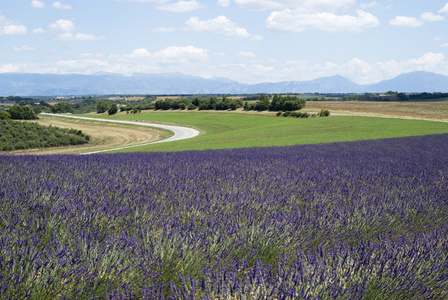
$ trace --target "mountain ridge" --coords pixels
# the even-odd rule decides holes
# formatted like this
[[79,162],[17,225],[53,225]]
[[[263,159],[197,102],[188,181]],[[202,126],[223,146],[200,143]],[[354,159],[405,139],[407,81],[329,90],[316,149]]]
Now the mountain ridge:
[[113,73],[97,73],[92,75],[74,74],[7,73],[0,73],[0,96],[26,96],[99,95],[122,94],[244,94],[271,93],[383,93],[391,90],[401,92],[411,93],[432,92],[448,92],[448,76],[430,72],[417,71],[401,74],[394,78],[373,84],[360,85],[340,75],[329,76],[306,81],[295,81],[267,82],[255,84],[244,84],[230,79],[218,77],[206,78],[178,73],[164,73],[158,74],[136,73],[129,76]]

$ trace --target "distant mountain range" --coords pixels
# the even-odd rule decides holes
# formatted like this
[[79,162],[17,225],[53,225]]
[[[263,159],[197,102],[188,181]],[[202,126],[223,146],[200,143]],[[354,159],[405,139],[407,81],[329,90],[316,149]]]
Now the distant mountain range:
[[324,77],[308,81],[289,81],[273,83],[245,84],[223,78],[204,78],[177,73],[157,74],[135,74],[129,76],[107,73],[100,73],[92,75],[66,74],[68,75],[17,73],[0,73],[0,96],[42,96],[75,95],[100,95],[123,94],[177,94],[246,94],[269,93],[365,93],[369,92],[382,93],[389,91],[408,92],[448,92],[448,76],[427,72],[419,71],[400,75],[395,78],[374,84],[362,85],[357,84],[339,75],[328,77]]

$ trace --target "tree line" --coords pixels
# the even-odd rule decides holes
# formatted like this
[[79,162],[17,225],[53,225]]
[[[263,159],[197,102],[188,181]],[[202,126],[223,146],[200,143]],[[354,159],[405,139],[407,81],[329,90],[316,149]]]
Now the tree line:
[[294,111],[299,110],[305,107],[305,100],[301,99],[296,96],[288,95],[284,96],[276,94],[272,96],[272,101],[270,101],[270,97],[267,95],[261,94],[258,101],[252,102],[245,102],[244,106],[244,110],[248,111],[252,110],[259,111],[267,111],[265,110],[274,111]]
[[225,95],[220,98],[216,96],[200,97],[195,97],[191,98],[185,97],[173,98],[167,98],[158,100],[153,103],[149,103],[145,105],[138,105],[121,107],[120,110],[130,113],[137,113],[143,110],[147,110],[151,109],[158,110],[186,110],[235,110],[239,108],[243,108],[247,111],[253,110],[256,111],[264,111],[268,110],[273,111],[293,111],[302,109],[305,105],[305,100],[301,99],[296,96],[288,95],[284,96],[280,95],[269,95],[261,94],[250,98],[251,100],[244,101],[243,98],[230,98]]
[[71,103],[64,101],[60,101],[52,105],[42,101],[38,104],[30,100],[22,100],[17,102],[17,104],[7,110],[11,119],[36,119],[38,113],[42,112],[61,113],[87,113],[92,112],[103,113],[107,112],[110,115],[116,114],[119,110],[129,113],[138,113],[144,110],[233,110],[241,108],[247,111],[294,111],[302,109],[305,105],[305,100],[293,95],[280,95],[276,94],[272,95],[261,94],[234,98],[224,95],[220,97],[214,95],[210,96],[206,95],[193,95],[185,97],[158,99],[154,96],[147,96],[143,99],[134,101],[99,99],[85,99],[84,101],[76,103]]

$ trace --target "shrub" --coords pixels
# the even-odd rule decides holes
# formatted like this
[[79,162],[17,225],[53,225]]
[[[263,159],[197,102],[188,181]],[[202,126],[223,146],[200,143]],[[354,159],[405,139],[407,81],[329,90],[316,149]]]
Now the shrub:
[[106,101],[102,100],[98,102],[97,107],[97,113],[103,113],[107,111],[108,111],[109,107],[109,105]]
[[0,110],[0,119],[10,119],[11,117],[10,113],[9,113],[6,111],[4,111]]
[[329,110],[325,110],[323,109],[319,112],[318,116],[319,114],[319,117],[328,117],[330,115],[330,111]]
[[34,112],[30,107],[26,106],[23,106],[15,105],[10,108],[6,111],[10,114],[11,118],[11,119],[22,120],[30,120],[37,119],[37,118]]
[[59,102],[55,104],[51,107],[51,112],[54,113],[73,113],[74,111],[74,110],[70,104],[66,102]]
[[112,104],[109,109],[108,112],[109,115],[113,115],[117,113],[118,111],[118,109],[117,104]]

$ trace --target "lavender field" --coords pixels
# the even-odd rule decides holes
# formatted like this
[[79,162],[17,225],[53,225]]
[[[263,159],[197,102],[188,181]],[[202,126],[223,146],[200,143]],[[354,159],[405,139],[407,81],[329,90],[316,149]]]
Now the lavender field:
[[44,156],[0,156],[0,299],[221,299],[448,299],[448,134],[437,135],[342,143],[280,147],[153,153],[135,153],[82,156],[66,155]]

